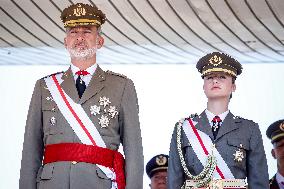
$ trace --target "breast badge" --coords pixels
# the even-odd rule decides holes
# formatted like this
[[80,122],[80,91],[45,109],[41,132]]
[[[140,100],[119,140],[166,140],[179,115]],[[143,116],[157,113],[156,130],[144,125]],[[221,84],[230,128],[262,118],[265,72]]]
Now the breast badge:
[[101,128],[105,128],[108,127],[111,119],[116,118],[116,117],[118,114],[117,108],[114,106],[109,105],[111,104],[111,103],[110,99],[104,96],[99,98],[98,105],[94,105],[90,106],[90,111],[92,116],[102,115],[98,118]]
[[242,162],[244,158],[244,153],[243,146],[244,145],[240,144],[240,148],[234,152],[236,153],[232,154],[234,155],[234,159],[237,163],[241,163]]
[[53,115],[50,119],[50,123],[53,127],[56,123],[56,119]]
[[100,114],[100,106],[94,105],[90,107],[91,114],[95,116],[98,114]]

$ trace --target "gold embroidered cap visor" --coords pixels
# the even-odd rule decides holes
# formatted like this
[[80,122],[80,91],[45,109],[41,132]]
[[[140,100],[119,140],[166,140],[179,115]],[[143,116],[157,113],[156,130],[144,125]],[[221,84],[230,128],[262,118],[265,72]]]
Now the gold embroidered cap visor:
[[279,141],[279,140],[284,139],[284,119],[280,120],[279,120],[271,124],[268,128],[266,132],[267,137],[270,139],[272,144]]
[[208,54],[199,59],[199,60],[197,63],[196,67],[201,74],[202,78],[207,75],[208,75],[213,72],[224,72],[234,77],[236,77],[242,73],[242,65],[236,60],[230,56],[224,53],[217,52],[213,52],[213,53]]
[[65,28],[69,27],[86,26],[95,26],[99,27],[106,22],[106,17],[104,13],[94,5],[94,6],[86,4],[81,3],[77,3],[77,4],[72,5],[64,9],[61,15],[61,19],[64,24]]

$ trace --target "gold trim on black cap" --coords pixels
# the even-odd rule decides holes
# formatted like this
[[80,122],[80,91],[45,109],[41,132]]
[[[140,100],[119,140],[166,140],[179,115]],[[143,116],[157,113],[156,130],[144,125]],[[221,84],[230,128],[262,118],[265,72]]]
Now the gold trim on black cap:
[[202,76],[208,75],[207,74],[207,73],[214,72],[223,72],[227,73],[236,77],[237,75],[234,71],[222,68],[211,68],[213,69],[208,69],[202,72]]
[[94,5],[80,3],[76,3],[78,4],[71,5],[63,10],[61,14],[61,19],[64,24],[64,28],[68,27],[85,26],[89,26],[87,25],[94,26],[92,25],[99,27],[106,21],[106,17],[104,13]]
[[272,143],[278,139],[282,137],[284,137],[284,133],[279,133],[281,134],[276,135],[271,138],[272,142]]
[[236,77],[242,73],[242,66],[237,60],[233,58],[229,55],[224,53],[218,52],[213,52],[206,55],[199,59],[196,65],[196,67],[201,74],[202,78],[206,75],[210,74],[212,72],[224,72],[234,77]]
[[284,119],[283,119],[276,121],[269,126],[266,131],[266,134],[269,139],[271,139],[271,143],[274,144],[274,143],[280,141],[278,140],[284,139]]
[[153,172],[160,170],[164,170],[167,171],[168,169],[168,167],[159,167],[152,169],[149,173],[150,176]]
[[100,23],[98,20],[82,19],[79,19],[75,20],[70,20],[65,22],[64,25],[66,27],[74,27],[80,25],[80,26],[93,25],[97,25],[97,26],[101,25],[101,21]]

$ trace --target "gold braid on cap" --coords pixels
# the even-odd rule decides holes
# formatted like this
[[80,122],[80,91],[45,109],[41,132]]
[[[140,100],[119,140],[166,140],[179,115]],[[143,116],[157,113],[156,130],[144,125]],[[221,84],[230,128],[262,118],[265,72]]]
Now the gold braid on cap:
[[202,72],[202,74],[203,76],[207,74],[207,73],[214,72],[224,72],[234,76],[237,77],[237,75],[234,71],[223,68],[210,68],[212,69],[208,69]]
[[79,25],[83,25],[81,26],[88,25],[101,25],[101,21],[100,23],[98,20],[82,19],[78,19],[76,20],[70,20],[65,22],[64,25],[65,27],[69,26],[67,27],[73,27]]
[[270,139],[273,141],[277,140],[279,137],[283,137],[284,135],[284,133],[283,133],[276,135]]

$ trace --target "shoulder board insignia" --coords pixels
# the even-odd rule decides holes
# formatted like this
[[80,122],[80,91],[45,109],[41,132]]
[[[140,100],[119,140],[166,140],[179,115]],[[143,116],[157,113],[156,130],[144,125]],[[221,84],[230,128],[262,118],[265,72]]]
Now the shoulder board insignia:
[[127,78],[125,75],[118,73],[113,72],[109,70],[107,70],[106,73],[109,74],[121,77],[126,78]]
[[235,116],[235,119],[245,120],[251,122],[256,123],[252,120],[243,118],[244,117],[239,116]]
[[59,72],[53,73],[42,78],[44,78],[51,77],[49,76],[60,74],[65,72],[63,71]]
[[199,115],[196,113],[194,114],[190,114],[189,118],[192,118],[190,119],[197,117]]

